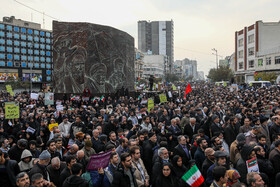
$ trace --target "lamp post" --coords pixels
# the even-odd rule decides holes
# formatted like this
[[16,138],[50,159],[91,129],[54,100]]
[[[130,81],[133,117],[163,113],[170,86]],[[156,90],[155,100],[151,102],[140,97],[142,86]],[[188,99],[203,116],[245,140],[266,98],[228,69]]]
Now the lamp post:
[[214,53],[216,54],[212,53],[213,54],[216,55],[216,65],[218,70],[218,56],[217,49],[213,48],[212,51],[216,52]]

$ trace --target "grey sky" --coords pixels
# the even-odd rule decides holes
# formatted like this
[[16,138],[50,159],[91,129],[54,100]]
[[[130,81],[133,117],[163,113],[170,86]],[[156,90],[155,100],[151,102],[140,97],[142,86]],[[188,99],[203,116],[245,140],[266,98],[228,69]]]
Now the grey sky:
[[[137,48],[137,20],[143,20],[160,21],[173,19],[174,23],[174,44],[175,60],[184,58],[195,59],[198,61],[198,70],[203,71],[207,74],[210,68],[216,66],[215,57],[210,49],[215,48],[218,50],[218,54],[224,57],[230,55],[234,52],[234,33],[239,30],[254,23],[258,20],[262,20],[265,22],[279,22],[279,14],[280,0],[97,0],[17,0],[40,11],[59,19],[60,21],[87,22],[111,26],[123,30],[132,35],[135,39],[135,44]],[[31,20],[31,13],[34,21],[43,24],[43,17],[42,15],[23,6],[17,3],[13,0],[0,0],[0,17],[13,15],[20,19]],[[45,16],[45,29],[52,29],[52,19]]]

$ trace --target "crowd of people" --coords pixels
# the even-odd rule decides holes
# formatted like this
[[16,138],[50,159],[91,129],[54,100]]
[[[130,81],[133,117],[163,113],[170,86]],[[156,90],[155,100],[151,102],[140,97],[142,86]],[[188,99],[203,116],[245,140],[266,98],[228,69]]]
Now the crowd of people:
[[[238,90],[233,90],[228,87],[211,85],[206,83],[193,83],[192,91],[184,97],[184,86],[180,85],[180,91],[174,91],[167,86],[165,90],[168,101],[161,104],[157,92],[143,92],[130,96],[108,96],[103,100],[83,100],[82,96],[74,101],[69,98],[56,99],[54,105],[45,106],[43,96],[34,101],[28,93],[18,93],[13,97],[4,91],[0,93],[0,185],[4,187],[52,186],[63,187],[73,186],[116,187],[141,187],[145,186],[160,187],[178,187],[189,186],[182,178],[195,164],[205,180],[201,186],[221,187],[268,186],[280,186],[279,180],[280,164],[280,92],[277,87],[265,88],[248,88],[244,87]],[[107,167],[92,171],[87,167],[92,155],[111,151],[109,163]],[[21,116],[17,119],[5,119],[5,102],[15,101],[19,106]],[[253,171],[248,169],[247,161],[257,157],[257,169]],[[154,107],[148,110],[147,99],[151,97],[155,100]],[[56,111],[56,103],[63,106],[63,110]],[[49,124],[59,123],[50,131]],[[172,95],[166,93],[170,90]]]

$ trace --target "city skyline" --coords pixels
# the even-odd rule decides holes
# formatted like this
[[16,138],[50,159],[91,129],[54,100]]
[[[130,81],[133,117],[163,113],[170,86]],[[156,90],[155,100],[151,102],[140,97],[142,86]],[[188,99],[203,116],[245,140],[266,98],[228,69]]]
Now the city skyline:
[[[45,12],[45,29],[52,29],[52,19],[46,15],[49,15],[62,21],[77,22],[86,22],[111,26],[124,31],[134,37],[135,41],[135,47],[138,47],[137,22],[140,20],[161,21],[174,20],[174,60],[182,60],[186,58],[197,60],[199,71],[203,71],[207,75],[210,68],[216,67],[216,57],[212,53],[211,48],[217,48],[219,56],[225,57],[231,55],[234,51],[234,37],[235,31],[241,30],[246,26],[253,24],[260,19],[266,22],[278,22],[277,8],[280,2],[273,0],[257,0],[253,2],[248,0],[232,0],[226,1],[218,0],[208,1],[204,0],[192,1],[180,0],[176,1],[166,0],[142,0],[130,1],[126,0],[116,1],[90,1],[86,0],[79,4],[73,0],[43,0],[17,1],[31,7],[41,12]],[[15,1],[1,1],[0,14],[1,18],[5,16],[14,16],[19,19],[36,22],[41,24],[44,29],[43,19],[43,15],[20,4]]]

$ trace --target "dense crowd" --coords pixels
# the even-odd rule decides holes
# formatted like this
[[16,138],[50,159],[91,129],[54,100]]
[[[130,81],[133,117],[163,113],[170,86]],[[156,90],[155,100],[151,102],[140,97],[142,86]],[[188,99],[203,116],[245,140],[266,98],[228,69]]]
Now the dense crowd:
[[[174,91],[168,87],[163,88],[169,101],[161,104],[157,92],[143,92],[130,96],[124,93],[105,97],[105,101],[91,98],[87,101],[82,99],[82,95],[77,99],[64,98],[55,100],[54,105],[44,106],[44,98],[40,96],[37,100],[30,99],[30,95],[26,93],[17,94],[13,97],[7,93],[1,92],[0,103],[0,186],[6,187],[13,186],[55,186],[59,187],[76,186],[133,187],[151,186],[155,187],[190,186],[181,178],[196,164],[204,179],[202,186],[220,187],[267,186],[280,186],[279,180],[280,164],[280,92],[277,87],[265,88],[250,88],[243,87],[238,90],[233,90],[228,87],[216,86],[209,84],[193,84],[192,91],[184,97],[184,86],[180,85],[180,91]],[[87,166],[92,154],[111,151],[110,159],[108,167],[100,168],[96,171],[89,170]],[[5,119],[5,102],[14,101],[20,106],[20,117],[16,119]],[[246,161],[257,157],[258,170],[248,172]],[[154,98],[155,104],[148,112],[147,100],[150,96]],[[63,110],[57,111],[56,106],[57,102],[63,106]],[[59,123],[50,131],[49,124]],[[169,89],[172,95],[168,94]]]

